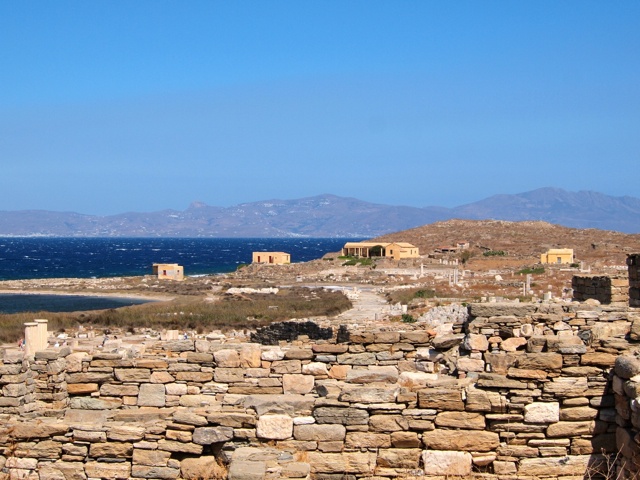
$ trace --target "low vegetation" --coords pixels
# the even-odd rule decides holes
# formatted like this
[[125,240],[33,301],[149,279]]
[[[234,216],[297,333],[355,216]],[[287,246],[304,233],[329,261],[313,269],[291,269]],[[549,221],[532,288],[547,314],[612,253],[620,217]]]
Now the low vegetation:
[[412,300],[417,299],[427,299],[434,298],[438,296],[435,290],[430,289],[418,288],[414,288],[412,289],[407,289],[390,291],[386,295],[388,301],[393,304],[399,303],[404,304],[409,304]]
[[366,266],[370,266],[374,265],[373,259],[364,257],[344,256],[340,256],[339,259],[344,261],[341,266],[355,266],[359,265]]
[[506,256],[507,254],[508,253],[503,250],[491,250],[487,251],[484,251],[482,255],[486,257],[499,256]]
[[528,267],[515,272],[518,274],[542,274],[546,271],[544,267]]
[[342,293],[326,291],[321,289],[293,288],[280,290],[278,294],[259,294],[223,295],[216,301],[206,301],[201,298],[182,298],[167,302],[155,302],[128,307],[90,312],[61,313],[39,312],[0,315],[0,342],[15,342],[23,336],[23,324],[38,318],[45,318],[49,320],[49,330],[59,332],[76,328],[80,325],[97,329],[107,329],[116,328],[132,331],[136,329],[169,329],[194,330],[200,333],[213,330],[226,331],[236,329],[253,328],[288,319],[318,316],[333,316],[351,308],[351,302]]

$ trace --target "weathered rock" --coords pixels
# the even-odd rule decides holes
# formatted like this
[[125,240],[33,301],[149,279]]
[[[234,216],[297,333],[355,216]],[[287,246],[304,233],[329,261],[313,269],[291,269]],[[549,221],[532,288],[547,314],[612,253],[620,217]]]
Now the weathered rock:
[[292,436],[293,432],[293,419],[287,415],[278,414],[260,415],[256,425],[256,435],[260,438],[271,440],[284,440]]
[[524,413],[524,419],[525,423],[554,423],[559,421],[560,410],[558,402],[535,402],[525,406]]
[[140,385],[140,388],[137,402],[138,406],[163,407],[166,401],[165,396],[165,386],[162,384],[156,384],[146,383]]
[[493,432],[472,430],[446,430],[440,429],[433,431],[423,433],[423,442],[426,448],[437,450],[460,451],[476,451],[480,452],[491,451],[497,448],[500,442],[498,434]]
[[470,453],[458,451],[447,451],[427,450],[422,452],[422,463],[424,467],[424,471],[425,475],[443,476],[447,477],[451,476],[470,477],[472,470],[472,457]]
[[201,427],[194,429],[192,442],[201,445],[207,445],[229,441],[233,438],[233,428],[229,427],[217,426],[219,427]]
[[345,439],[346,431],[344,425],[314,424],[310,425],[298,425],[294,427],[293,435],[296,440],[305,441],[316,441],[320,442],[333,441],[342,441]]
[[477,430],[484,430],[485,426],[485,417],[479,413],[467,412],[459,412],[442,412],[437,415],[435,421],[436,426],[443,427]]

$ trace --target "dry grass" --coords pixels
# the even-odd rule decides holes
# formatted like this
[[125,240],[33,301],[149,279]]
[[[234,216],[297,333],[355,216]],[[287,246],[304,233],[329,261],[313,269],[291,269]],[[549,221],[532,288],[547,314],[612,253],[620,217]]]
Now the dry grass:
[[49,320],[49,330],[55,332],[75,329],[80,325],[101,328],[117,328],[131,331],[148,328],[159,329],[187,329],[201,332],[216,329],[224,331],[234,329],[252,328],[295,318],[336,315],[352,307],[351,302],[341,293],[317,289],[294,288],[280,290],[279,294],[269,294],[223,295],[219,301],[213,302],[198,298],[181,298],[168,302],[157,302],[94,312],[58,313],[43,312],[0,315],[0,342],[16,342],[23,334],[23,324],[37,318],[45,318]]

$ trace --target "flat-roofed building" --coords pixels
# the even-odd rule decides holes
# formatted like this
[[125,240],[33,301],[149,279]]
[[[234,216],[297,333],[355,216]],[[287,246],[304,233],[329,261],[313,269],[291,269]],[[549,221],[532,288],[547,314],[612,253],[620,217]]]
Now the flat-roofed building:
[[569,264],[574,263],[574,254],[573,249],[564,248],[562,249],[549,249],[546,253],[541,254],[541,258],[540,262],[544,264]]
[[283,252],[253,252],[252,257],[252,263],[269,264],[280,265],[287,264],[291,264],[290,254]]
[[153,275],[156,275],[158,279],[165,280],[176,280],[180,281],[184,280],[184,269],[181,265],[175,264],[167,264],[163,263],[161,264],[153,264]]
[[406,258],[419,258],[419,248],[407,242],[347,242],[342,249],[342,256],[352,256],[366,258],[384,257],[397,259]]

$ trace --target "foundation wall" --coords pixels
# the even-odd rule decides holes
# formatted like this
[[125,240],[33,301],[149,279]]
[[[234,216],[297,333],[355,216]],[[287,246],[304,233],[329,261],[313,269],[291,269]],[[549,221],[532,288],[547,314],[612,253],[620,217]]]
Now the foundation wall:
[[229,479],[312,478],[327,480],[421,476],[428,478],[468,476],[474,471],[493,478],[581,477],[606,467],[621,447],[634,459],[637,444],[623,443],[638,432],[634,410],[639,390],[623,398],[612,371],[619,357],[636,351],[640,321],[632,309],[570,304],[492,304],[470,304],[468,322],[452,325],[452,334],[433,337],[425,326],[398,324],[382,330],[342,328],[340,339],[282,342],[278,347],[202,340],[153,341],[95,352],[73,352],[67,348],[39,352],[33,357],[7,352],[0,368],[1,468],[12,478],[210,478],[219,461],[228,465]]
[[589,299],[594,299],[603,304],[620,303],[628,303],[630,298],[629,295],[629,279],[627,276],[587,275],[573,276],[572,282],[573,298],[576,301],[583,302]]
[[629,277],[629,303],[631,307],[640,307],[640,254],[628,255],[627,261]]

